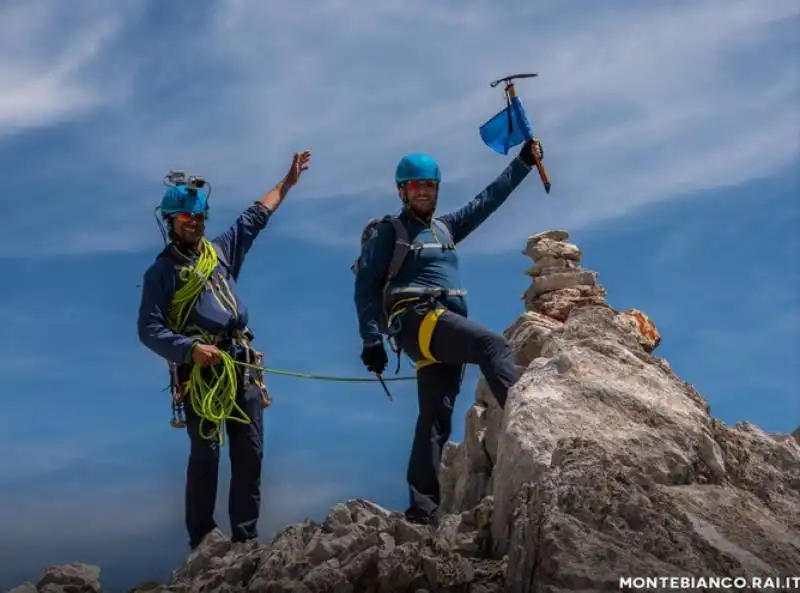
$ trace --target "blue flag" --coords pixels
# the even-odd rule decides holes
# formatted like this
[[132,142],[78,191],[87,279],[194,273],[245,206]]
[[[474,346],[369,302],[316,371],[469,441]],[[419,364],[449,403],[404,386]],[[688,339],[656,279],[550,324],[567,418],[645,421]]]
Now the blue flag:
[[533,132],[525,114],[524,108],[518,97],[514,96],[510,99],[510,104],[503,110],[495,115],[480,127],[480,134],[483,141],[488,147],[497,152],[506,155],[510,149],[532,138]]

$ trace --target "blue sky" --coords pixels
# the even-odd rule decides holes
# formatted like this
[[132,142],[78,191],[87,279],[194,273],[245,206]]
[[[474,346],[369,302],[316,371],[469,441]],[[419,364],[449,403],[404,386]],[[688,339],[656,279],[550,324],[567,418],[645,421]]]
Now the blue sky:
[[[798,274],[800,86],[798,82],[798,1],[656,2],[512,2],[500,13],[479,2],[403,0],[309,3],[229,0],[193,3],[192,11],[153,2],[4,1],[0,15],[0,177],[3,181],[0,251],[6,279],[0,297],[0,447],[0,588],[37,575],[44,564],[78,559],[104,564],[108,585],[122,587],[165,574],[186,555],[182,503],[187,438],[168,426],[165,365],[137,342],[135,326],[141,276],[161,246],[151,211],[162,193],[161,178],[172,167],[204,175],[213,183],[211,234],[224,230],[237,214],[284,174],[294,150],[313,148],[312,168],[253,247],[240,280],[258,342],[275,368],[363,377],[349,271],[364,220],[396,209],[392,172],[401,154],[422,149],[439,157],[445,178],[440,209],[456,207],[482,189],[508,162],[481,144],[476,128],[502,107],[502,93],[487,82],[514,71],[537,71],[540,78],[518,84],[534,128],[543,141],[554,191],[547,197],[534,173],[499,212],[463,245],[462,269],[473,317],[500,332],[521,312],[528,260],[519,254],[528,235],[549,228],[567,228],[618,308],[638,307],[650,314],[665,337],[659,352],[707,397],[716,416],[729,423],[747,419],[773,431],[790,431],[800,423]],[[399,510],[406,504],[405,465],[417,409],[413,384],[394,384],[391,404],[378,386],[330,384],[271,377],[274,406],[267,412],[263,534],[309,515],[318,518],[336,500],[362,495]],[[454,438],[460,439],[477,374],[471,371],[457,407]],[[219,518],[227,529],[223,487]]]

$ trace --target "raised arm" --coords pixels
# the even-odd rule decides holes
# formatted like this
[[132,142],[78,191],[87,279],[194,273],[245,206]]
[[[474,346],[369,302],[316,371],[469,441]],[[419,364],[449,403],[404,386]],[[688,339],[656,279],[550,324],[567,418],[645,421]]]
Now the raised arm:
[[285,177],[278,182],[272,189],[267,192],[253,205],[243,212],[232,226],[224,233],[213,240],[222,250],[230,264],[232,276],[237,279],[246,255],[258,235],[267,225],[271,217],[278,209],[290,191],[298,181],[302,172],[308,169],[311,153],[308,149],[301,153],[294,153],[290,168]]
[[231,273],[234,278],[238,278],[245,257],[259,233],[266,227],[273,212],[259,202],[256,202],[242,213],[228,230],[212,240],[221,248],[230,265]]
[[143,281],[142,293],[137,322],[139,340],[149,349],[164,359],[180,364],[188,361],[194,341],[187,337],[176,333],[169,329],[166,319],[169,303],[169,298],[174,288],[175,279],[174,274],[170,273],[171,269],[156,262],[145,273]]
[[379,324],[381,313],[382,292],[394,244],[394,230],[389,222],[385,222],[377,225],[373,232],[372,237],[365,243],[355,280],[354,297],[359,326],[359,333],[365,345],[373,344],[382,342]]
[[498,177],[479,194],[461,209],[438,217],[447,224],[451,231],[455,243],[459,243],[471,233],[499,208],[528,174],[535,163],[534,152],[541,160],[544,155],[543,148],[538,139],[531,139],[524,143],[518,154]]
[[515,157],[502,173],[480,193],[464,206],[457,210],[438,217],[447,224],[451,231],[454,243],[459,243],[482,224],[492,214],[503,204],[513,191],[525,178],[530,171],[530,167],[522,161],[519,157]]

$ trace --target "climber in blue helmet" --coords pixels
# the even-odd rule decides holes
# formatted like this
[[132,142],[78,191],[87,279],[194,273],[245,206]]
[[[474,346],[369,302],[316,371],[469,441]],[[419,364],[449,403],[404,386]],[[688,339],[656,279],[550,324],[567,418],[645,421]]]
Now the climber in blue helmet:
[[[169,363],[173,399],[185,413],[185,420],[174,418],[174,426],[186,425],[190,443],[185,499],[185,519],[191,549],[196,548],[205,536],[216,527],[214,514],[217,491],[220,441],[203,423],[206,419],[191,405],[183,406],[193,366],[197,365],[207,382],[224,373],[221,363],[223,351],[235,361],[257,365],[263,355],[250,347],[253,335],[248,328],[248,312],[236,285],[244,260],[254,241],[309,166],[310,150],[295,154],[286,176],[244,211],[226,231],[209,241],[204,236],[208,211],[208,185],[204,180],[173,172],[168,175],[167,189],[158,209],[167,229],[164,233],[168,244],[145,272],[138,316],[138,334],[140,342]],[[270,402],[260,373],[245,365],[236,365],[235,404],[246,417],[247,422],[225,421],[230,448],[231,478],[228,508],[233,541],[256,539],[260,507],[260,490],[263,438],[263,410]],[[194,290],[189,298],[174,299],[176,292]]]
[[519,153],[498,177],[473,199],[458,210],[439,216],[435,214],[442,176],[438,163],[430,156],[418,153],[405,155],[396,167],[395,183],[403,208],[398,215],[371,221],[362,235],[362,253],[353,267],[355,274],[355,302],[363,346],[361,358],[368,371],[381,375],[389,363],[382,336],[387,335],[399,351],[403,351],[416,363],[419,411],[407,473],[411,501],[405,515],[408,520],[420,523],[434,523],[440,502],[438,472],[443,448],[450,435],[453,406],[460,389],[465,364],[473,364],[479,367],[500,407],[504,409],[509,389],[516,380],[513,352],[503,337],[468,319],[465,291],[461,285],[456,247],[502,205],[535,165],[534,153],[543,158],[543,150],[538,140],[532,139],[523,144]]

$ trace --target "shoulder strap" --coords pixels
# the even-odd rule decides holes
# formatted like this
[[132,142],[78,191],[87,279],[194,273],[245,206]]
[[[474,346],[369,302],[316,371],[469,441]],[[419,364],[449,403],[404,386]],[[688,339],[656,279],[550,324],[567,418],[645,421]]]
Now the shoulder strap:
[[405,226],[400,219],[395,216],[387,215],[382,218],[382,221],[387,221],[391,223],[395,233],[395,241],[393,253],[388,267],[386,280],[387,284],[394,279],[402,266],[410,247],[408,232]]
[[432,222],[444,235],[449,243],[451,247],[456,248],[450,231],[446,223],[440,219],[434,218]]

